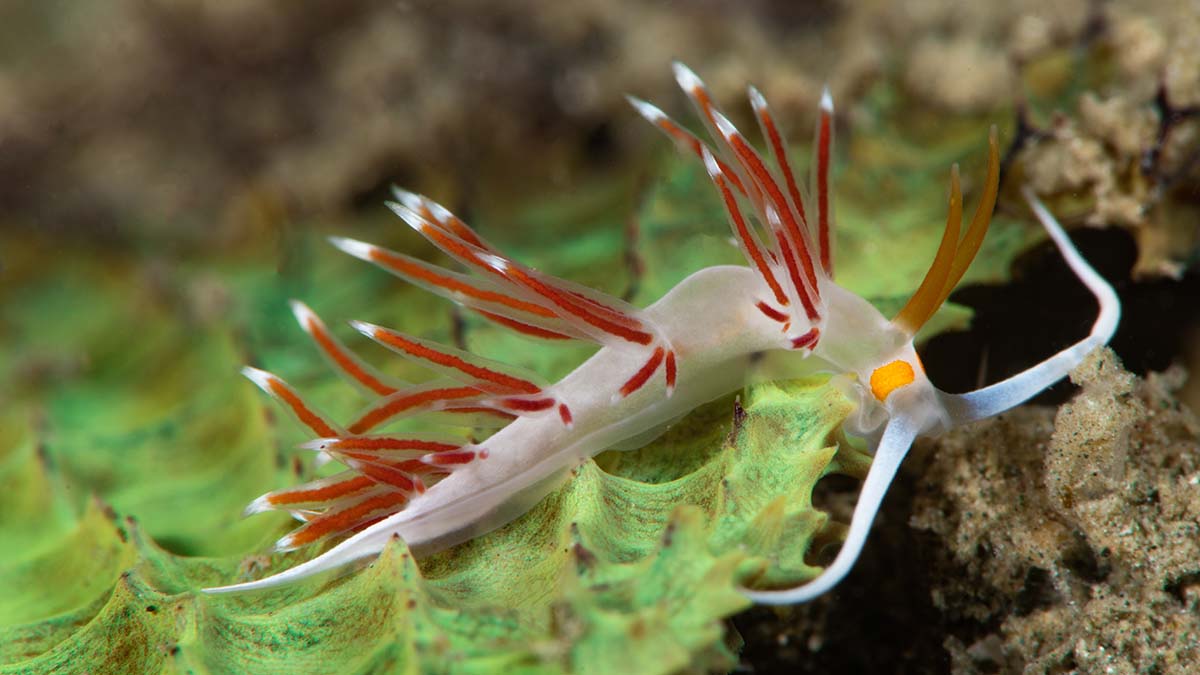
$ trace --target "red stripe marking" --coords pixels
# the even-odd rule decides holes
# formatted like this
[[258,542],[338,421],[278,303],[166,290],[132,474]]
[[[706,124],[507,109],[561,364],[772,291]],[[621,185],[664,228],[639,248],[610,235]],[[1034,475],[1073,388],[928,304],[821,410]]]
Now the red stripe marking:
[[642,323],[622,310],[613,307],[577,291],[566,291],[566,298],[585,309],[598,310],[597,313],[607,319],[633,329],[638,329],[642,327]]
[[787,270],[792,283],[798,294],[810,321],[816,322],[819,316],[812,301],[809,296],[796,264],[795,257],[792,253],[786,236],[782,231],[778,231],[776,235]]
[[664,351],[662,347],[656,347],[655,351],[642,367],[620,388],[620,393],[622,397],[627,397],[642,387],[656,371],[662,363],[664,358]]
[[498,400],[497,404],[505,408],[521,412],[534,412],[546,410],[552,408],[556,403],[555,398],[526,399],[512,398]]
[[388,436],[390,437],[355,437],[338,439],[330,443],[325,449],[330,450],[362,450],[367,451],[410,450],[428,452],[438,452],[458,449],[461,444],[429,440]]
[[306,425],[318,435],[324,437],[336,436],[340,434],[336,429],[304,403],[298,394],[276,377],[271,376],[268,383],[272,393],[290,407],[302,423]]
[[365,517],[374,512],[385,509],[393,509],[408,502],[408,496],[398,491],[375,496],[340,511],[319,515],[286,537],[290,546],[298,546],[314,542],[327,536],[341,532],[355,526]]
[[[372,247],[369,258],[374,262],[399,274],[416,278],[430,284],[480,300],[506,306],[521,311],[548,318],[555,318],[554,312],[546,307],[493,291],[479,288],[462,280],[446,275],[440,275],[397,254],[377,247]],[[463,255],[471,253],[464,248]]]
[[[691,133],[681,128],[669,119],[663,118],[658,121],[658,125],[672,137],[684,144],[699,158],[703,159],[703,143]],[[746,189],[738,177],[727,164],[713,153],[714,159],[723,173],[729,176],[731,182],[740,194],[746,195]]]
[[778,303],[785,306],[790,305],[789,301],[774,274],[768,265],[761,250],[755,242],[751,234],[734,196],[725,183],[723,177],[729,174],[721,174],[713,177],[714,181],[722,195],[727,210],[733,221],[738,238],[742,243],[755,266],[760,276],[770,288]]
[[792,349],[799,349],[807,347],[814,348],[819,338],[819,329],[813,328],[804,334],[792,340]]
[[336,342],[328,332],[324,324],[310,317],[306,323],[309,332],[320,349],[328,355],[337,365],[341,369],[351,377],[378,394],[385,396],[395,392],[395,388],[384,383],[359,366],[343,347]]
[[560,417],[564,425],[569,427],[573,425],[573,416],[568,406],[560,403],[558,409]]
[[[430,475],[436,473],[433,468],[423,462],[419,459],[412,459],[390,464],[395,468],[410,474],[417,475],[415,474]],[[423,484],[418,484],[418,490],[423,492],[425,488]]]
[[428,207],[425,198],[420,198],[421,203],[417,213],[426,220],[440,226],[447,232],[464,240],[473,245],[485,250],[491,251],[492,247],[488,246],[464,221],[451,213],[446,220],[438,218],[434,210]]
[[648,332],[623,326],[598,315],[581,306],[578,302],[536,279],[516,267],[509,267],[509,278],[515,280],[524,285],[566,311],[599,329],[605,332],[633,343],[647,345],[653,341],[653,336]]
[[375,524],[387,518],[387,515],[367,519],[345,531],[346,534],[355,534],[362,531]]
[[[511,283],[517,281],[549,300],[554,304],[600,329],[629,341],[641,344],[649,344],[653,337],[648,333],[616,324],[612,321],[595,315],[570,297],[551,289],[545,284],[532,278],[511,262],[505,273],[485,263],[467,246],[436,229],[422,228],[422,233],[455,256],[477,267],[500,277]],[[618,313],[624,320],[629,321],[625,315]],[[610,308],[605,308],[610,312],[615,312]]]
[[488,246],[466,223],[452,213],[444,220],[438,218],[433,210],[426,207],[423,200],[420,214],[428,220],[441,226],[448,232],[482,249],[491,251],[492,247]]
[[479,314],[494,322],[507,327],[520,333],[543,339],[556,340],[567,340],[574,339],[574,336],[561,333],[518,321],[514,319],[476,308],[472,308]]
[[[691,95],[700,107],[709,125],[710,132],[713,132],[717,138],[724,140],[723,136],[719,130],[714,113],[715,107],[709,94],[705,87],[699,86],[691,90]],[[753,179],[748,187],[751,191],[750,198],[757,204],[761,203],[762,199],[761,190],[755,185]],[[719,163],[724,172],[725,167]]]
[[443,409],[439,412],[463,414],[482,414],[494,416],[509,420],[517,419],[517,415],[485,406],[457,406]]
[[[723,135],[719,131],[719,126],[713,112],[715,108],[706,88],[701,86],[696,86],[690,93],[697,104],[699,106],[709,125],[710,131],[714,132],[717,138],[723,139]],[[753,193],[749,196],[757,203],[761,203],[761,192],[751,179],[751,183],[748,187]]]
[[830,240],[829,203],[829,186],[828,179],[831,139],[831,117],[828,111],[823,110],[821,114],[818,147],[818,158],[816,170],[818,210],[818,230],[820,254],[822,267],[831,277],[833,273]]
[[716,127],[716,123],[715,118],[712,112],[713,104],[705,87],[697,86],[691,90],[691,96],[695,99],[709,123]]
[[764,302],[760,301],[755,306],[765,315],[776,322],[783,323],[789,319],[787,315]]
[[794,176],[787,157],[786,148],[769,112],[765,107],[759,111],[759,116],[767,135],[774,156],[782,171],[787,188],[801,219],[806,221],[806,216],[802,199],[795,181]]
[[369,478],[364,476],[354,476],[343,481],[316,488],[301,488],[267,494],[266,501],[273,506],[302,503],[330,501],[354,493],[372,486],[376,483]]
[[[722,173],[728,177],[728,178],[741,195],[747,195],[747,190],[738,176],[731,166],[714,155],[714,159]],[[761,197],[755,187],[756,199],[761,200]]]
[[448,221],[443,223],[452,233],[468,242],[485,250],[494,250],[485,242],[463,221],[456,216],[451,215]]
[[[364,433],[395,416],[413,409],[434,404],[443,401],[481,396],[485,393],[474,387],[465,386],[432,389],[386,399],[370,409],[349,426],[349,432],[357,434]],[[336,436],[339,434],[333,433],[324,436]]]
[[378,464],[377,459],[371,456],[357,453],[342,453],[350,459],[350,464],[357,470],[377,482],[392,486],[408,493],[418,492],[417,485],[413,477],[408,473],[392,467]]
[[811,283],[812,288],[817,289],[816,277],[810,252],[808,251],[804,236],[783,195],[763,162],[741,136],[736,134],[730,137],[731,146],[744,162],[771,199],[789,233],[793,236],[806,275]]
[[389,346],[426,361],[461,372],[481,382],[488,382],[518,393],[535,394],[541,392],[541,387],[529,381],[470,362],[461,357],[434,349],[409,339],[398,333],[385,329],[377,328],[372,331],[374,338]]
[[437,227],[421,227],[420,232],[434,243],[445,250],[451,255],[458,258],[467,264],[472,265],[481,270],[500,277],[505,280],[510,281],[506,275],[480,259],[470,246],[460,241],[452,235]]
[[476,458],[476,453],[472,451],[455,452],[438,453],[428,457],[425,461],[436,466],[459,465],[468,463],[472,461]]
[[676,382],[677,371],[675,351],[671,350],[666,353],[665,371],[667,391],[669,395],[674,390]]

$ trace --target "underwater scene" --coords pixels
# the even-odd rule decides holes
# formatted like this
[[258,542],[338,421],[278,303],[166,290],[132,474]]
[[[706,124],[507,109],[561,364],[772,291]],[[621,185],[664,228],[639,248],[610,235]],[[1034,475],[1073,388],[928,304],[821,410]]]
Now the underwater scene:
[[1200,673],[1200,7],[1192,0],[843,1],[417,0],[270,3],[263,0],[51,0],[0,4],[0,674],[735,673]]

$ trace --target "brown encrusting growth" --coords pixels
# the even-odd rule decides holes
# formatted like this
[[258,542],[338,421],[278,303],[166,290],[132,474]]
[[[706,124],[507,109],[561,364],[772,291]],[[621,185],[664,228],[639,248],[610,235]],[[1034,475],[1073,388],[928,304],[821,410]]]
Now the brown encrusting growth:
[[956,673],[1015,672],[1193,672],[1200,659],[1200,419],[1173,397],[1184,376],[1179,370],[1140,379],[1125,371],[1108,348],[1096,352],[1071,375],[1081,391],[1059,411],[1027,408],[977,426],[952,432],[934,444],[916,489],[911,525],[935,533],[945,546],[930,577],[933,604],[955,626],[944,639]]

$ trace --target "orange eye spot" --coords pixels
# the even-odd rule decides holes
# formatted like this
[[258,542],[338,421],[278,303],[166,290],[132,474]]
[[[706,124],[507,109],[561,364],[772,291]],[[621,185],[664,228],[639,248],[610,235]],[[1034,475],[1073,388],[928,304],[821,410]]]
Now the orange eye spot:
[[914,368],[905,360],[896,360],[874,370],[870,378],[870,384],[873,395],[882,403],[890,393],[896,389],[912,383],[915,378]]

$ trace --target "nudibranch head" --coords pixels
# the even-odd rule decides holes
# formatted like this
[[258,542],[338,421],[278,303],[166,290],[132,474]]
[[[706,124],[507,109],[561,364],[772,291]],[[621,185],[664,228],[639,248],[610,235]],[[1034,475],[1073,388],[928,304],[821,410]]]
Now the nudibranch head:
[[[764,158],[718,108],[701,79],[678,62],[674,74],[713,141],[711,146],[649,103],[630,97],[634,109],[702,164],[718,194],[746,266],[717,266],[698,270],[646,309],[538,271],[505,255],[447,209],[423,196],[397,189],[390,210],[469,273],[455,271],[385,248],[345,238],[330,239],[334,246],[532,340],[591,340],[601,349],[561,381],[549,383],[537,374],[386,327],[358,321],[350,325],[368,339],[439,374],[439,378],[416,385],[398,381],[378,372],[348,349],[310,308],[294,301],[295,318],[333,369],[369,399],[365,408],[343,425],[322,414],[279,377],[250,367],[245,375],[289,410],[318,439],[301,447],[345,466],[344,472],[258,497],[246,511],[285,510],[301,524],[276,544],[280,551],[346,536],[322,555],[269,578],[208,590],[213,593],[278,585],[378,553],[396,535],[417,552],[434,550],[484,533],[526,512],[583,458],[649,438],[700,404],[739,389],[763,352],[776,352],[808,369],[849,375],[862,412],[845,430],[865,438],[874,454],[844,545],[831,565],[812,581],[791,590],[746,590],[750,598],[769,603],[805,601],[838,584],[855,562],[883,496],[915,437],[1006,411],[1062,377],[1114,332],[1120,308],[1114,292],[1076,252],[1064,232],[1030,192],[1025,194],[1035,214],[1102,308],[1090,336],[1023,373],[966,395],[945,394],[928,381],[912,338],[945,301],[981,247],[999,190],[998,134],[991,130],[985,186],[969,227],[962,233],[963,201],[956,166],[951,170],[949,214],[941,243],[923,280],[903,309],[889,321],[872,304],[834,282],[834,218],[830,166],[833,153],[834,109],[828,90],[821,95],[809,189],[798,182],[779,129],[762,93],[750,86],[749,100],[768,150]],[[387,426],[401,419],[450,424],[452,431],[387,432]]]

